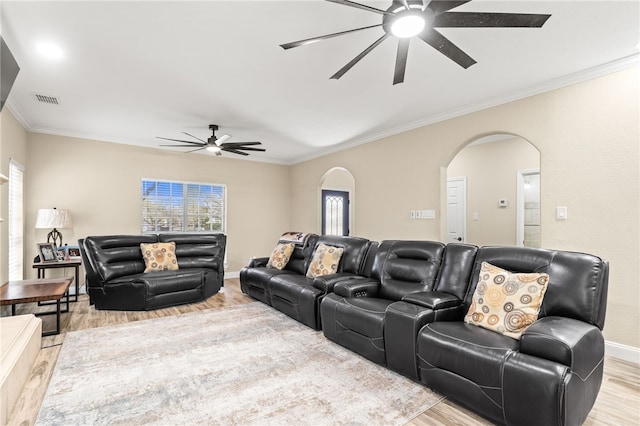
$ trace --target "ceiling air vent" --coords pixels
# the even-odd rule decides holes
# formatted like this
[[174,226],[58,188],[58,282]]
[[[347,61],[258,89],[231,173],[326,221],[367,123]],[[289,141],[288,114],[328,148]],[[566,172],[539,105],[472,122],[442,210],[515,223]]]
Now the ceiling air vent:
[[60,104],[60,100],[58,97],[41,94],[35,93],[34,95],[37,102],[49,104],[54,105],[58,105]]

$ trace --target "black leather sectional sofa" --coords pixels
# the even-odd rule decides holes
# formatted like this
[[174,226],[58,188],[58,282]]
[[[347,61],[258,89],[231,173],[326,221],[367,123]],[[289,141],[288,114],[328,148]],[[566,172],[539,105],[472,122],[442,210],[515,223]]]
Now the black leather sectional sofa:
[[[94,236],[79,240],[79,246],[86,273],[87,290],[90,297],[90,302],[96,309],[115,310],[148,310],[201,301],[218,292],[223,284],[226,238],[225,234],[159,234],[157,235],[128,235]],[[146,272],[140,244],[175,242],[175,252],[179,269]]]
[[[351,237],[312,236],[295,249],[292,264],[281,270],[266,267],[267,258],[255,259],[239,273],[242,291],[315,329],[321,329],[327,338],[371,360],[423,384],[498,424],[519,425],[578,425],[584,422],[596,399],[602,380],[604,356],[604,339],[601,331],[604,325],[608,282],[608,263],[598,257],[581,253],[519,247],[477,247],[466,244],[395,240],[378,243]],[[537,320],[526,329],[519,340],[466,322],[464,318],[472,303],[483,261],[515,273],[543,272],[550,276]],[[304,276],[314,250],[320,242],[345,248],[338,273],[310,279]]]

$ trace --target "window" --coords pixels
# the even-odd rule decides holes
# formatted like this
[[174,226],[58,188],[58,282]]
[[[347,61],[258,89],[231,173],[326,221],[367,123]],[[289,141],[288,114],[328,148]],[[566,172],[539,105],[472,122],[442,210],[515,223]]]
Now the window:
[[9,166],[9,179],[8,212],[8,247],[9,255],[8,276],[9,280],[19,280],[23,279],[23,254],[24,250],[23,246],[24,236],[23,190],[24,174],[24,167],[19,163],[11,158]]
[[226,194],[226,187],[223,185],[142,179],[142,233],[169,232],[225,232]]

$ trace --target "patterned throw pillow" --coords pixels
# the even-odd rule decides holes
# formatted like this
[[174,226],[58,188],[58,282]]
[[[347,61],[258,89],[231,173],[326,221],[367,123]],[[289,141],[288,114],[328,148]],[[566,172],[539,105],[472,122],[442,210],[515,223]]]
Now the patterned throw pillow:
[[326,245],[324,243],[320,243],[314,254],[313,258],[308,268],[306,276],[309,278],[313,278],[324,275],[333,274],[337,272],[338,266],[344,249],[332,246]]
[[275,268],[281,270],[284,268],[289,261],[295,247],[295,243],[278,243],[272,252],[269,258],[268,262],[266,266],[270,268]]
[[527,327],[537,320],[550,275],[543,273],[512,273],[483,261],[481,268],[478,283],[468,312],[464,319],[465,323],[474,324],[519,340],[521,335]]
[[175,242],[171,242],[167,243],[160,243],[140,244],[141,251],[145,262],[146,268],[144,272],[168,270],[178,270],[178,264],[175,252]]

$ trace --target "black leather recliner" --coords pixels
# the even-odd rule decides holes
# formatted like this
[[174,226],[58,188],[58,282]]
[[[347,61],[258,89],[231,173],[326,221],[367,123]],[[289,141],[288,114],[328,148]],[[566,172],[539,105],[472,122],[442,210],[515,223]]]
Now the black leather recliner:
[[538,319],[526,329],[519,340],[470,324],[466,324],[462,320],[428,323],[419,332],[417,342],[421,383],[497,423],[515,425],[578,425],[583,423],[595,401],[602,380],[604,356],[604,341],[601,331],[604,325],[608,277],[608,263],[597,257],[585,254],[519,247],[484,247],[479,250],[472,275],[472,280],[466,295],[463,312],[469,309],[478,280],[479,270],[483,261],[513,272],[547,272],[550,278]]
[[[268,283],[271,306],[310,327],[317,330],[321,327],[319,307],[321,300],[328,292],[332,291],[335,282],[350,277],[354,277],[361,273],[371,243],[368,239],[345,236],[329,236],[325,235],[318,238],[315,245],[314,253],[320,243],[344,249],[338,267],[337,273],[308,279],[305,274],[278,274],[273,276]],[[314,285],[315,280],[319,283]]]
[[381,365],[386,365],[385,340],[385,317],[389,306],[410,294],[429,291],[434,288],[445,250],[444,243],[425,241],[388,241],[381,242],[377,250],[370,278],[350,280],[336,283],[332,294],[328,294],[321,302],[321,318],[324,335],[331,340]]
[[293,274],[302,275],[306,274],[312,251],[313,251],[319,235],[314,234],[310,234],[300,243],[296,244],[293,252],[288,262],[282,270],[266,267],[269,257],[263,257],[251,259],[248,266],[241,269],[240,274],[240,283],[242,292],[266,304],[271,305],[271,299],[268,284],[272,277],[281,274]]
[[[223,284],[224,276],[224,259],[227,237],[223,234],[161,234],[159,235],[120,235],[87,237],[78,241],[87,276],[87,291],[90,297],[90,303],[95,305],[96,309],[125,310],[147,310],[201,301],[218,292]],[[172,242],[176,243],[176,255],[179,269],[174,271],[155,271],[144,273],[145,265],[140,247],[140,243]]]

